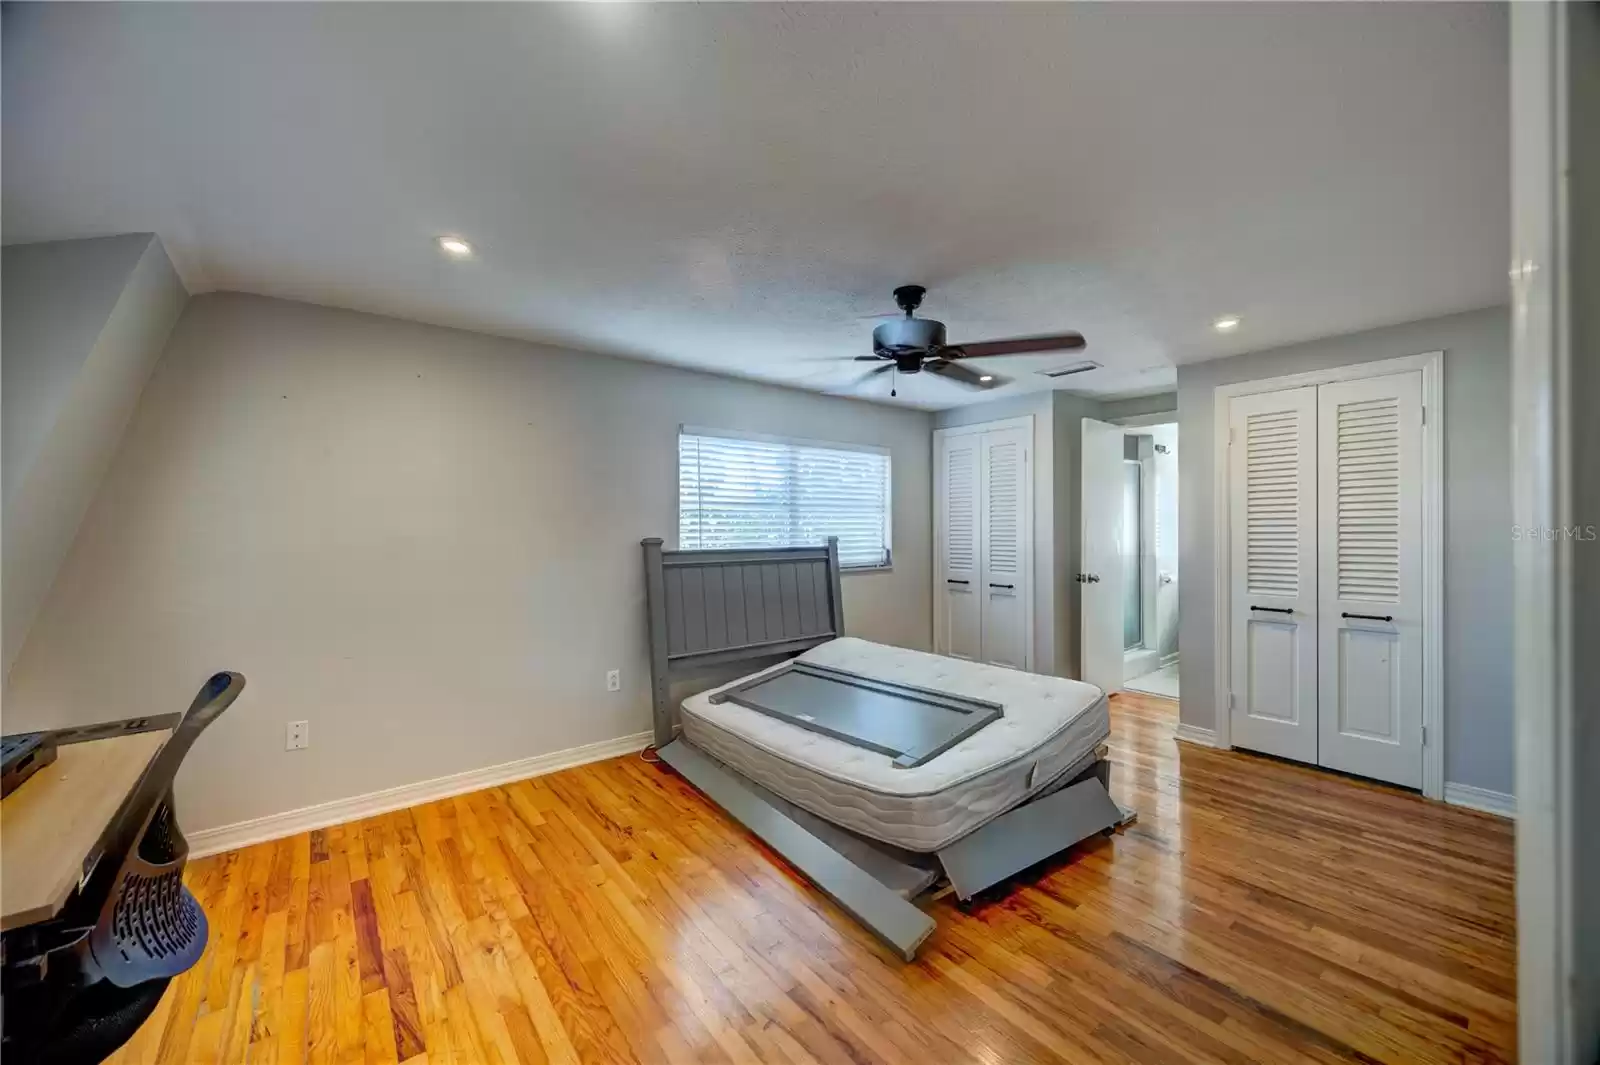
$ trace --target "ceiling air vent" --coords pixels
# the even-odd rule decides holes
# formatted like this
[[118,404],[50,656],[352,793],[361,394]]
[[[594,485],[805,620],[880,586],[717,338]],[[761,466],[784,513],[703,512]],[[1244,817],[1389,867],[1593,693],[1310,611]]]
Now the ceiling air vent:
[[1058,378],[1090,371],[1101,367],[1100,363],[1090,360],[1084,360],[1063,366],[1037,371],[1040,375],[1052,378]]

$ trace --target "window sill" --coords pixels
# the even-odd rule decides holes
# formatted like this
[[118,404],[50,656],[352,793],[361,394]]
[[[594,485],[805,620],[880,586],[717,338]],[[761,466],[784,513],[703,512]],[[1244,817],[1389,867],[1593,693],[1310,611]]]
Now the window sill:
[[877,566],[853,567],[840,567],[839,571],[841,579],[856,575],[867,575],[887,573],[892,573],[894,569],[892,564]]

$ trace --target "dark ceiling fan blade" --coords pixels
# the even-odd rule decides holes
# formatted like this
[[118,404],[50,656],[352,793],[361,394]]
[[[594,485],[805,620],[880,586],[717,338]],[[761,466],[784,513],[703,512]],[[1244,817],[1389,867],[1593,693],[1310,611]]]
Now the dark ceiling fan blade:
[[1087,345],[1082,335],[1077,333],[1059,334],[1005,339],[952,345],[940,352],[941,356],[947,359],[989,357],[1080,350]]
[[968,386],[980,389],[992,389],[1007,383],[1005,379],[992,373],[980,373],[964,366],[939,358],[925,361],[922,367],[927,371]]
[[850,381],[827,391],[835,393],[848,393],[875,377],[881,374],[895,369],[895,364],[891,362],[885,362],[884,364],[867,371]]
[[853,361],[864,362],[872,362],[883,361],[885,357],[875,354],[868,355],[859,355],[854,357]]

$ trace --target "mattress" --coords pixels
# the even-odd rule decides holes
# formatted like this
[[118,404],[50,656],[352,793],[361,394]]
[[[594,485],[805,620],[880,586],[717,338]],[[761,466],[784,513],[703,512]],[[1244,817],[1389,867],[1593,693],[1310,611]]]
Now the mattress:
[[[825,819],[873,839],[917,852],[938,851],[1027,799],[1094,751],[1110,734],[1106,695],[1094,685],[944,657],[846,637],[818,646],[800,656],[803,660],[865,676],[1001,703],[1004,716],[933,759],[913,768],[895,768],[893,759],[730,702],[711,703],[716,688],[684,700],[680,719],[684,736],[698,748],[781,797]],[[761,674],[754,673],[723,686],[727,688]]]

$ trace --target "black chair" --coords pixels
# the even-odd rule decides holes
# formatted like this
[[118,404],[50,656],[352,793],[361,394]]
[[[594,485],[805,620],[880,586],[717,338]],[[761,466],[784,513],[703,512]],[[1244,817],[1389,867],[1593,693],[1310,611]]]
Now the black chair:
[[219,672],[206,681],[163,748],[148,767],[101,837],[100,858],[89,878],[54,920],[6,936],[0,1021],[4,1062],[85,1065],[101,1062],[125,1042],[154,1010],[171,979],[196,963],[206,945],[207,923],[201,906],[181,881],[189,849],[173,813],[172,785],[178,769],[197,736],[235,700],[246,682],[239,673]]

